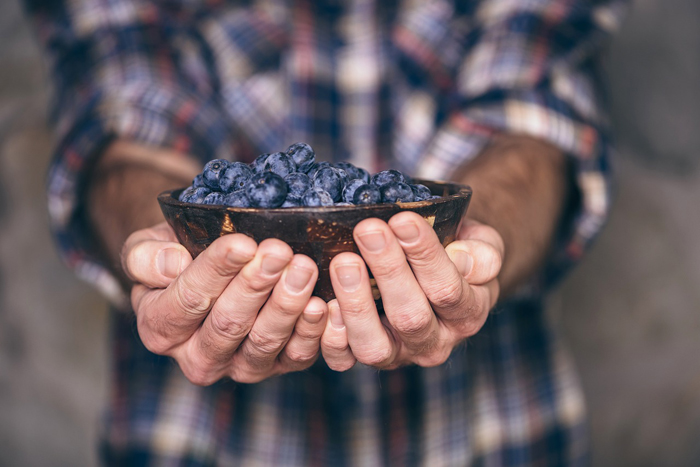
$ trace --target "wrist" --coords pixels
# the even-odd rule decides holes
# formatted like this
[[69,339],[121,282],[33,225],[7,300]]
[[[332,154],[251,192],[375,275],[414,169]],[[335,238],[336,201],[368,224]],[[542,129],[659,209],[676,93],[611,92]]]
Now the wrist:
[[92,237],[96,240],[97,253],[106,264],[123,279],[119,258],[121,247],[128,236],[136,230],[150,227],[164,220],[157,202],[157,195],[162,191],[188,185],[199,169],[199,165],[192,159],[184,155],[157,148],[150,148],[132,143],[118,141],[111,144],[104,152],[88,177],[88,182],[85,193],[86,198],[85,203]]
[[469,217],[493,227],[502,236],[505,246],[505,254],[500,278],[503,294],[507,295],[537,272],[545,260],[557,228],[566,201],[569,188],[566,159],[562,151],[548,143],[528,136],[512,135],[500,135],[473,161],[461,170],[459,181],[473,187],[474,195],[468,213]]

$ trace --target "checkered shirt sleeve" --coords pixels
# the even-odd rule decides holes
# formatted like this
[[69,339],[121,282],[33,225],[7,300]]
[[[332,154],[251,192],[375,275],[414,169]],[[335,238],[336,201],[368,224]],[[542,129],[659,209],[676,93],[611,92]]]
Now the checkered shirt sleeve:
[[563,226],[551,257],[534,287],[548,286],[561,277],[564,271],[578,260],[600,230],[607,217],[611,195],[610,144],[605,113],[600,102],[593,59],[612,33],[618,29],[628,5],[622,1],[536,1],[499,0],[480,2],[473,12],[476,23],[471,31],[474,43],[457,68],[453,92],[454,108],[430,139],[418,169],[425,178],[447,178],[459,166],[477,156],[495,133],[508,133],[529,135],[552,143],[566,154],[571,164],[578,202],[567,214],[570,224]]
[[33,1],[26,4],[49,61],[54,89],[52,112],[58,140],[48,176],[48,203],[51,227],[63,259],[80,277],[93,283],[114,302],[119,303],[124,299],[115,278],[95,259],[93,241],[89,235],[82,198],[86,172],[107,143],[116,137],[191,154],[204,161],[225,154],[231,136],[214,98],[217,84],[207,69],[207,56],[201,53],[201,44],[180,15],[152,2],[125,0],[82,0],[49,2]]

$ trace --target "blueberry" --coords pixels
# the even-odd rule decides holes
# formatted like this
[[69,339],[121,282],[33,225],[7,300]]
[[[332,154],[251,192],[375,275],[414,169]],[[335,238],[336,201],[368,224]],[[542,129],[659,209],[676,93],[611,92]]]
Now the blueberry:
[[229,193],[228,192],[239,190],[245,187],[248,180],[253,174],[253,170],[246,164],[239,162],[231,162],[219,178],[219,183],[221,191]]
[[352,203],[354,199],[354,195],[356,190],[361,186],[366,184],[365,182],[359,179],[354,179],[349,182],[343,191],[342,198],[344,202],[348,203]]
[[376,204],[381,202],[381,194],[379,188],[373,185],[369,184],[364,184],[357,188],[354,194],[353,199],[353,203],[357,205],[361,205]]
[[200,172],[194,179],[191,186],[195,188],[201,187],[205,187],[206,185],[204,182],[203,176]]
[[368,171],[362,168],[357,168],[357,170],[356,179],[360,179],[364,181],[366,183],[370,183],[370,176]]
[[272,172],[283,178],[296,171],[296,165],[291,157],[286,154],[281,152],[277,152],[269,155],[264,164],[264,171]]
[[333,165],[339,169],[343,169],[347,173],[350,180],[357,180],[355,179],[363,180],[364,183],[370,183],[370,178],[369,174],[365,169],[359,168],[348,162],[342,161],[344,162],[339,162]]
[[306,172],[315,161],[315,154],[311,146],[305,143],[295,143],[288,147],[286,152],[293,160],[300,172]]
[[245,191],[251,207],[270,208],[275,208],[279,207],[283,204],[287,194],[287,185],[283,178],[272,172],[264,172],[262,173],[253,175],[246,186]]
[[414,199],[414,195],[410,186],[404,183],[398,182],[393,182],[381,186],[380,188],[382,203],[412,202]]
[[188,202],[185,200],[192,196],[193,192],[194,192],[195,188],[194,186],[189,186],[181,192],[179,196],[178,195],[178,200],[182,202]]
[[400,172],[392,169],[383,171],[376,174],[371,177],[371,183],[379,187],[380,187],[386,184],[395,182],[406,183],[406,180],[403,174]]
[[335,206],[354,206],[354,204],[349,202],[338,202],[340,203],[335,203]]
[[333,206],[333,199],[329,193],[321,189],[316,188],[312,188],[305,193],[302,199],[304,206],[314,207],[321,206]]
[[285,208],[288,207],[300,207],[304,205],[301,197],[293,196],[289,194],[288,195],[281,207]]
[[429,199],[432,195],[430,189],[426,186],[422,184],[415,184],[410,186],[414,195],[414,201],[420,201]]
[[438,195],[433,195],[428,199],[439,199],[443,197]]
[[183,202],[191,203],[196,204],[202,204],[206,196],[211,193],[210,189],[206,187],[189,187],[180,194],[179,200]]
[[[345,187],[350,181],[351,180],[346,171],[343,169],[336,168],[335,170],[337,171],[341,178],[342,185],[342,189],[344,189]],[[342,190],[341,191],[341,196],[342,194]]]
[[267,159],[270,155],[269,153],[265,153],[260,155],[250,164],[255,173],[260,173],[264,171],[264,166]]
[[250,207],[248,198],[244,189],[234,191],[225,195],[224,202],[225,206],[236,207]]
[[218,192],[210,192],[204,199],[202,204],[209,205],[224,205],[225,203],[224,198],[225,200],[225,194]]
[[216,159],[211,161],[206,164],[202,173],[204,183],[211,189],[215,191],[220,190],[219,179],[221,175],[229,165],[228,161],[221,159]]
[[295,172],[288,175],[285,179],[286,183],[287,182],[289,194],[288,196],[294,196],[299,198],[307,191],[313,186],[312,182],[308,175],[299,172]]
[[309,177],[313,180],[313,179],[315,175],[321,168],[332,167],[331,163],[324,161],[320,161],[322,162],[318,162],[311,165],[306,172]]
[[329,193],[334,202],[341,201],[343,186],[342,174],[336,169],[331,167],[324,167],[317,171],[313,179],[314,187],[321,189]]

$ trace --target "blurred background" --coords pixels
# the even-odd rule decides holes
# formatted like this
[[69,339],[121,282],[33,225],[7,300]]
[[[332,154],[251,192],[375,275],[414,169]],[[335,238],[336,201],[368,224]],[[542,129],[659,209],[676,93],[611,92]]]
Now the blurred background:
[[[594,466],[700,466],[700,176],[697,162],[700,157],[700,3],[695,0],[638,0],[623,29],[601,60],[620,150],[615,165],[618,176],[618,194],[609,224],[590,254],[551,300],[550,308],[557,326],[563,330],[576,360],[589,403]],[[61,265],[49,238],[43,185],[52,141],[45,121],[49,90],[39,50],[16,0],[0,0],[0,465],[96,465],[95,445],[101,406],[108,390],[106,301]]]

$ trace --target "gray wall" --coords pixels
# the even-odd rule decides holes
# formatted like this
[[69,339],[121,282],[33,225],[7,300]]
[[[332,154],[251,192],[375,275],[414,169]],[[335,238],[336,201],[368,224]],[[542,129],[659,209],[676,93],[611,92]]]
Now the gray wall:
[[569,340],[579,367],[590,410],[594,465],[665,465],[700,465],[700,266],[700,101],[700,3],[695,0],[638,0],[631,16],[603,60],[620,153],[615,165],[618,173],[618,195],[610,221],[599,242],[553,300],[552,309]]
[[[696,0],[641,0],[603,61],[621,150],[616,165],[619,175],[618,197],[610,223],[594,249],[551,300],[551,313],[565,334],[579,367],[590,410],[594,465],[700,465],[700,289],[700,215],[700,176],[696,170],[700,140],[700,6]],[[94,447],[99,412],[107,387],[106,317],[104,300],[60,265],[47,234],[43,182],[51,144],[44,117],[48,98],[43,67],[36,46],[15,1],[0,0],[0,465],[95,465]]]

